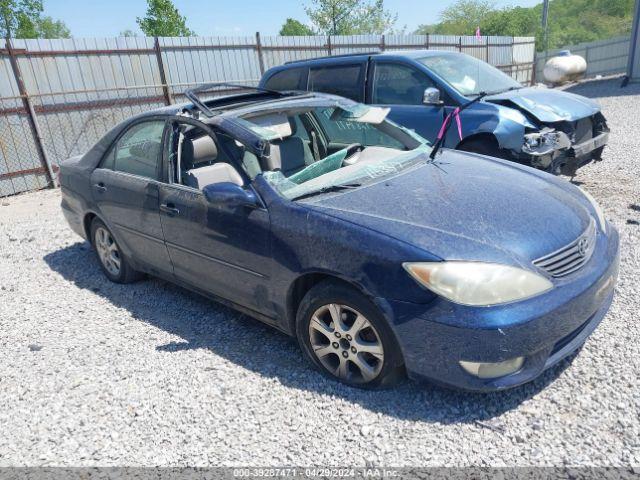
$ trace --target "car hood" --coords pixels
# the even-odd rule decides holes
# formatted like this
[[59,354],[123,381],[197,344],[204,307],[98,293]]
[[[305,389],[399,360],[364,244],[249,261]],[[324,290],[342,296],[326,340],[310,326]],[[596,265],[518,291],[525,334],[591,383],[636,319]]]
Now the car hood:
[[486,261],[524,265],[573,241],[587,228],[591,217],[588,209],[575,188],[564,181],[547,174],[475,154],[446,150],[435,162],[423,164],[386,180],[337,194],[312,197],[302,202],[307,207],[384,234],[413,245],[443,259]]
[[485,97],[485,101],[506,105],[510,104],[520,110],[529,113],[539,121],[545,123],[552,123],[562,121],[572,121],[591,116],[601,110],[597,103],[585,97],[567,92],[551,89],[535,87],[528,87],[512,91]]

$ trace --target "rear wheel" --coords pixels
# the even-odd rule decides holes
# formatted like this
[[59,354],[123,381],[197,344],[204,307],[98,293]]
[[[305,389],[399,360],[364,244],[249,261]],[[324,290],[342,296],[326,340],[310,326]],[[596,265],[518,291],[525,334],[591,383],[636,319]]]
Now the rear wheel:
[[349,385],[365,388],[373,388],[393,385],[403,377],[404,370],[402,366],[401,354],[391,330],[379,309],[364,296],[352,288],[334,282],[323,282],[312,288],[305,296],[298,310],[297,323],[297,336],[302,349],[310,360],[325,374]]
[[129,283],[139,279],[143,276],[133,269],[123,254],[117,242],[110,231],[102,221],[97,218],[93,220],[91,227],[91,237],[93,248],[97,255],[104,274],[112,281],[118,283]]

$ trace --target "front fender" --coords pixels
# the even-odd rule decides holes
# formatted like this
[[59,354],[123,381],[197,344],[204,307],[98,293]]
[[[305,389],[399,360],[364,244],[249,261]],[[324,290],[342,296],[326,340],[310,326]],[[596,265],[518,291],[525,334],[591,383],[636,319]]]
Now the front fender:
[[521,112],[504,106],[481,102],[463,111],[460,116],[462,131],[462,141],[457,130],[453,125],[449,130],[447,138],[452,144],[459,145],[466,140],[474,136],[485,134],[492,135],[496,139],[500,149],[520,152],[523,142],[526,128],[537,128]]

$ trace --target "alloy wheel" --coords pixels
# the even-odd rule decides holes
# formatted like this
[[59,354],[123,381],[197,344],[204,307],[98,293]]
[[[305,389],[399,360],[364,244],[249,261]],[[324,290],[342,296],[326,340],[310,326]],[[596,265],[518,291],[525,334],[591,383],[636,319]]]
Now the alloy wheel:
[[120,274],[121,262],[120,252],[116,243],[109,231],[102,227],[98,227],[95,232],[95,240],[96,250],[103,266],[109,273],[116,277]]
[[368,319],[356,310],[346,305],[332,303],[323,306],[315,311],[309,324],[309,336],[311,348],[321,364],[335,376],[352,383],[367,383],[375,379],[382,369],[384,362],[384,351],[379,334]]

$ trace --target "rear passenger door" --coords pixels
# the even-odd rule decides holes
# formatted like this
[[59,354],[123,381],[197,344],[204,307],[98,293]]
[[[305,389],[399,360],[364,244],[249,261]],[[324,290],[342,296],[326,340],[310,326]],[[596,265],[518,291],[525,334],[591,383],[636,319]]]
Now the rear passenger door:
[[296,90],[307,90],[307,85],[308,73],[309,69],[306,67],[300,67],[298,68],[288,68],[276,72],[269,77],[261,86],[267,89],[279,91]]
[[[436,84],[423,72],[411,65],[394,60],[373,57],[369,73],[369,103],[392,108],[388,118],[414,131],[433,143],[444,119],[445,105],[423,105],[423,95],[426,88],[439,88]],[[447,104],[447,99],[442,97],[443,102]],[[441,96],[445,93],[441,91]]]
[[93,199],[101,215],[134,263],[141,264],[149,271],[161,273],[172,273],[171,263],[165,246],[159,213],[159,187],[161,175],[161,158],[163,133],[166,124],[164,117],[140,121],[128,127],[114,143],[103,159],[99,167],[92,172],[91,179]]
[[364,87],[366,75],[367,61],[354,62],[349,59],[345,62],[343,59],[340,63],[322,64],[312,67],[309,72],[307,89],[310,91],[327,93],[342,96],[358,102],[364,102]]

